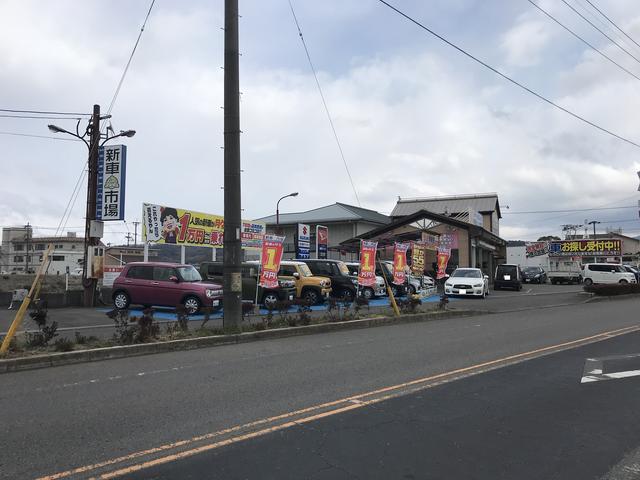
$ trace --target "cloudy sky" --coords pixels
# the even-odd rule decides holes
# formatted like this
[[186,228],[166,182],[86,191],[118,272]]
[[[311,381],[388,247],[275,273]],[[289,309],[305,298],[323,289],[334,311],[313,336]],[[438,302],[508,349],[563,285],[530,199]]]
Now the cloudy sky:
[[[546,234],[559,234],[561,224],[600,220],[603,227],[622,227],[625,233],[640,235],[638,208],[617,208],[636,206],[640,150],[584,124],[527,94],[428,34],[376,0],[292,0],[326,99],[362,206],[389,214],[398,198],[497,191],[504,210],[500,234],[507,239],[533,239]],[[114,108],[112,122],[114,129],[136,129],[138,135],[125,141],[129,147],[126,213],[127,223],[113,222],[106,226],[106,241],[120,242],[140,217],[142,201],[216,213],[223,213],[223,69],[223,1],[181,1],[157,0]],[[244,219],[273,214],[278,197],[299,190],[299,197],[281,202],[281,211],[298,211],[338,202],[357,204],[286,0],[240,0],[242,178]],[[392,0],[394,5],[471,53],[570,110],[639,144],[640,81],[608,62],[523,0]],[[0,4],[0,108],[90,113],[95,102],[107,110],[151,1],[147,0],[118,0],[107,2],[3,0]],[[39,234],[55,232],[85,163],[87,150],[82,143],[17,135],[48,135],[47,122],[73,130],[76,121],[0,117],[2,167],[0,226],[34,224]],[[539,0],[540,5],[600,50],[640,78],[640,63],[592,28],[560,0]],[[640,3],[633,0],[590,0],[640,44]],[[566,0],[639,60],[640,48],[616,31],[583,0]],[[82,189],[67,224],[69,230],[82,231],[86,187]],[[593,211],[546,212],[589,209]]]

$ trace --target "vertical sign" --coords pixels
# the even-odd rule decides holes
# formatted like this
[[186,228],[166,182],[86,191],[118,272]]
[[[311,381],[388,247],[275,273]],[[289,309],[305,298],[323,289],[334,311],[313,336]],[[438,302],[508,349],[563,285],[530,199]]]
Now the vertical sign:
[[446,270],[447,266],[450,256],[450,249],[444,248],[439,248],[437,255],[437,274],[436,279],[443,279],[446,275]]
[[421,276],[424,274],[425,264],[425,244],[422,242],[412,242],[411,267],[413,275]]
[[362,286],[372,286],[376,284],[375,265],[377,242],[371,241],[361,240],[360,259],[360,265],[358,275],[358,283]]
[[316,257],[319,259],[326,259],[328,254],[328,227],[319,225],[316,225]]
[[102,221],[124,220],[125,198],[126,160],[127,149],[126,145],[99,146],[98,161],[97,190],[96,205],[96,219]]
[[409,243],[395,243],[394,253],[393,270],[393,284],[400,285],[404,284],[406,278],[405,269],[407,265],[406,257],[406,253],[409,247]]
[[305,224],[298,224],[296,253],[296,258],[303,259],[310,259],[310,242],[311,238],[310,231],[310,226]]
[[259,285],[265,288],[278,288],[278,273],[283,252],[283,244],[285,236],[265,235],[263,241],[262,249],[261,272]]

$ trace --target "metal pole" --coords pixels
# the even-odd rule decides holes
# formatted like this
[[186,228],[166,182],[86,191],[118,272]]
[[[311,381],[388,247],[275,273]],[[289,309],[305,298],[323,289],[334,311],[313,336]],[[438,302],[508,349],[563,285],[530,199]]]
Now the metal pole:
[[96,280],[89,277],[90,270],[90,266],[88,265],[89,251],[92,247],[99,244],[99,238],[91,238],[90,231],[91,222],[95,220],[96,212],[97,186],[98,151],[100,139],[100,106],[94,104],[91,125],[89,149],[87,191],[87,198],[85,228],[85,246],[83,268],[84,307],[92,307],[94,303]]
[[186,258],[186,249],[185,245],[181,245],[181,263],[184,264],[185,264]]
[[225,36],[224,59],[224,223],[223,285],[224,289],[223,303],[224,307],[224,327],[238,327],[242,321],[241,241],[240,237],[241,217],[240,145],[239,77],[238,4],[238,0],[225,0]]
[[137,244],[137,228],[140,223],[141,222],[135,221],[133,222],[132,222],[134,226],[134,246],[138,245]]

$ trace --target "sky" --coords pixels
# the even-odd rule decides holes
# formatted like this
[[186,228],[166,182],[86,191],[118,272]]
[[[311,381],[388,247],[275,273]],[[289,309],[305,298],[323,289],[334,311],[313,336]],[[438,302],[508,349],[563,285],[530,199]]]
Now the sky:
[[[581,122],[520,89],[414,25],[377,0],[291,0],[296,13],[362,207],[389,214],[398,198],[497,192],[502,206],[501,237],[532,241],[543,235],[561,235],[561,225],[601,221],[597,229],[622,228],[624,234],[640,235],[638,178],[640,149]],[[111,114],[114,131],[134,129],[137,136],[123,141],[128,147],[126,222],[107,222],[104,242],[121,243],[140,218],[143,201],[216,214],[223,214],[223,106],[224,1],[156,1]],[[243,218],[252,219],[274,214],[277,198],[296,190],[300,195],[281,201],[281,212],[302,211],[338,202],[358,205],[296,27],[288,0],[240,0],[240,54],[242,198]],[[637,121],[640,108],[640,80],[624,72],[554,23],[526,0],[392,0],[392,5],[507,75],[567,109],[633,142],[640,143]],[[150,0],[116,0],[109,2],[3,0],[0,4],[0,108],[89,113],[96,102],[106,112],[150,5]],[[70,202],[73,206],[64,230],[83,232],[86,183],[74,202],[72,194],[86,163],[86,146],[47,131],[48,122],[73,131],[77,120],[0,117],[2,179],[0,190],[0,227],[33,224],[38,235],[55,233]],[[630,53],[626,54],[559,0],[536,0],[539,5],[613,60],[640,78],[640,47],[617,31],[584,0],[566,0]],[[640,3],[632,0],[590,0],[632,38],[640,43]]]

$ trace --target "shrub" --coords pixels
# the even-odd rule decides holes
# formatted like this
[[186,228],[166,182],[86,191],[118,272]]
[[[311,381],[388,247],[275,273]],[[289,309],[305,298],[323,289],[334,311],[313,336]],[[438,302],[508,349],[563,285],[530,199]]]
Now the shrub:
[[138,325],[137,334],[134,341],[141,342],[145,342],[150,340],[158,336],[160,329],[158,324],[154,321],[152,308],[148,308],[143,310],[143,314],[137,321]]
[[80,333],[76,331],[75,334],[75,343],[82,345],[89,343],[98,341],[99,339],[95,336],[85,336]]
[[418,308],[422,303],[420,299],[412,296],[405,299],[397,299],[396,302],[401,313],[406,314],[411,314],[415,313]]
[[[177,321],[176,324],[183,332],[187,332],[188,330],[189,315],[186,309],[183,305],[178,305],[176,308]],[[204,325],[208,319],[207,317],[202,325]],[[152,316],[153,312],[151,310],[150,315]],[[208,317],[208,314],[205,315]]]
[[71,339],[63,338],[58,338],[54,343],[55,351],[62,352],[68,352],[73,350],[74,348],[74,343]]
[[597,296],[613,296],[627,294],[636,294],[640,293],[640,284],[632,284],[628,283],[624,284],[619,283],[617,284],[600,284],[584,285],[584,292],[592,293]]
[[113,309],[105,314],[114,321],[115,332],[113,337],[117,344],[132,344],[136,335],[137,326],[132,324],[135,319],[130,319],[128,310],[123,310]]
[[38,332],[30,333],[28,331],[25,335],[25,342],[26,346],[31,348],[36,347],[43,347],[49,344],[49,343],[54,337],[58,336],[57,331],[58,325],[55,321],[48,325],[47,324],[47,319],[48,313],[46,301],[40,300],[35,305],[33,310],[28,314],[36,324],[39,330]]

